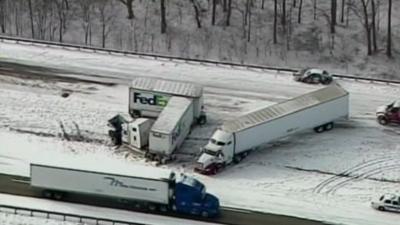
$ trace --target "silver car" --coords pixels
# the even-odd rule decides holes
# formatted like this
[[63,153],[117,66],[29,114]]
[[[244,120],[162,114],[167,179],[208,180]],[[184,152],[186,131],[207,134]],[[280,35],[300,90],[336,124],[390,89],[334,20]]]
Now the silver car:
[[395,194],[390,194],[388,193],[381,196],[380,197],[380,198],[375,201],[373,201],[371,202],[371,206],[376,209],[382,211],[387,211],[400,212],[400,196]]
[[299,71],[293,74],[294,81],[295,80],[301,82],[312,84],[323,84],[327,85],[331,83],[333,80],[332,75],[331,75],[325,70],[313,68],[307,68]]

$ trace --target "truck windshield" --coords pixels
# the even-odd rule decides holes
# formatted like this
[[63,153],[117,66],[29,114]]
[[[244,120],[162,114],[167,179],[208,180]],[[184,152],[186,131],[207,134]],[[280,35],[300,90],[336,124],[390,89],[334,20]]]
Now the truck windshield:
[[210,142],[216,145],[220,146],[224,146],[226,144],[224,142],[218,141],[214,139],[211,139]]

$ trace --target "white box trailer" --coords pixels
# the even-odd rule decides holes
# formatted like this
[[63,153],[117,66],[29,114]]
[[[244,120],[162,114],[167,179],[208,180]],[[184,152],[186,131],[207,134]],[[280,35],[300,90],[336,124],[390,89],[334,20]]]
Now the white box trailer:
[[204,124],[205,116],[203,109],[203,90],[202,86],[191,83],[160,79],[148,78],[135,78],[132,83],[129,90],[129,113],[134,118],[141,117],[156,118],[167,105],[171,97],[176,96],[189,98],[193,100],[193,113],[194,121]]
[[216,130],[209,142],[204,148],[202,153],[197,162],[196,171],[205,174],[210,174],[217,173],[219,169],[232,162],[239,162],[253,149],[261,145],[313,127],[316,132],[322,132],[333,128],[333,121],[342,118],[348,118],[349,110],[349,96],[348,92],[338,85],[334,84],[310,93],[249,113],[233,120],[224,122],[222,126]]
[[146,172],[146,168],[142,167],[136,168],[141,171],[126,171],[111,169],[109,173],[102,169],[94,168],[76,169],[67,167],[63,167],[35,164],[31,164],[30,169],[31,175],[31,186],[46,190],[77,193],[95,195],[120,199],[136,200],[164,204],[168,204],[170,198],[169,183],[174,174],[168,170],[153,170]]
[[161,113],[153,125],[150,131],[149,146],[149,154],[151,154],[159,160],[164,161],[169,160],[173,152],[180,147],[183,143],[185,139],[190,132],[192,126],[193,120],[193,113],[194,107],[193,100],[189,98],[177,97],[175,96],[170,98],[168,104]]

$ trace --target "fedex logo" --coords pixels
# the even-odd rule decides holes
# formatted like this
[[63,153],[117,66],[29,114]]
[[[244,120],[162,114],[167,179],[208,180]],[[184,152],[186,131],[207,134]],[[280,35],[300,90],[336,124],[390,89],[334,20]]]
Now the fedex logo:
[[167,105],[168,101],[166,98],[166,97],[159,95],[154,95],[150,97],[146,96],[143,96],[141,93],[135,92],[134,93],[133,99],[134,103],[146,104],[148,105],[159,106],[163,107]]

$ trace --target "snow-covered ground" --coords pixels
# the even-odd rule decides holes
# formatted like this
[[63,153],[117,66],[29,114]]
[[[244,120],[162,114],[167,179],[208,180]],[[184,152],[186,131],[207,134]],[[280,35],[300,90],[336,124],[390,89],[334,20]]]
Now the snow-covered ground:
[[[195,155],[222,119],[228,119],[263,106],[305,93],[321,87],[293,82],[289,75],[262,71],[193,64],[71,51],[69,50],[0,43],[0,60],[67,69],[92,74],[121,78],[119,85],[110,87],[93,84],[23,80],[18,78],[0,77],[0,171],[14,174],[27,175],[29,162],[47,155],[54,157],[63,157],[67,154],[76,157],[84,155],[111,158],[145,165],[144,160],[128,152],[115,151],[108,143],[106,121],[117,113],[127,114],[128,80],[138,76],[148,76],[195,82],[204,85],[205,103],[210,123],[193,131],[179,152],[179,160],[166,166],[197,177],[206,184],[210,192],[217,195],[223,205],[327,221],[344,224],[377,225],[398,224],[399,215],[376,211],[369,207],[369,201],[384,192],[400,192],[400,171],[398,137],[400,130],[395,127],[382,127],[375,122],[375,110],[377,106],[389,103],[399,95],[399,85],[374,84],[356,81],[337,81],[350,92],[351,108],[351,120],[339,122],[334,130],[318,135],[310,131],[301,133],[260,148],[240,164],[229,168],[216,176],[208,177],[192,173]],[[69,98],[62,98],[60,94],[63,89],[73,90]],[[344,172],[350,177],[334,176]],[[69,134],[70,140],[66,140],[63,133]],[[65,132],[60,127],[60,123],[64,126]]]

